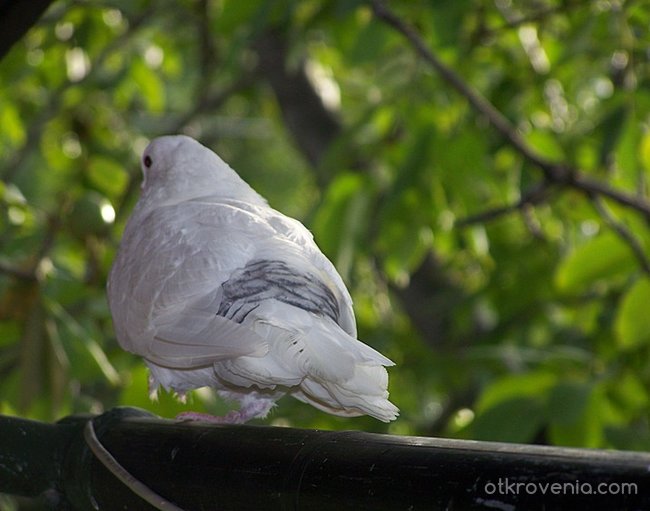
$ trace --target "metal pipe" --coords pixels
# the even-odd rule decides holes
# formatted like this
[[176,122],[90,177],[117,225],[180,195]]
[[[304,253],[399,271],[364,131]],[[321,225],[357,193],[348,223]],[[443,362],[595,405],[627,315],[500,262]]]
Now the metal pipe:
[[[153,492],[183,510],[385,510],[500,509],[504,510],[567,509],[611,510],[616,509],[650,509],[650,454],[384,435],[353,431],[334,432],[258,426],[187,423],[158,419],[140,410],[117,408],[92,419],[97,438],[114,459],[135,479]],[[82,433],[90,417],[72,416],[53,426],[12,418],[0,418],[0,492],[34,496],[47,490],[59,494],[59,502],[68,502],[73,509],[155,509],[117,477],[93,453]]]

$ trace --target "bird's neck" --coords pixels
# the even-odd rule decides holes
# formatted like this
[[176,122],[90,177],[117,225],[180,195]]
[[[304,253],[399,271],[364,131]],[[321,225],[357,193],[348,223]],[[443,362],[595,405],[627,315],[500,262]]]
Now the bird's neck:
[[243,181],[231,183],[221,183],[216,189],[213,182],[208,185],[203,186],[188,182],[172,187],[153,187],[144,189],[138,204],[144,211],[159,207],[166,206],[204,199],[208,199],[212,202],[235,200],[257,205],[268,205],[267,201]]

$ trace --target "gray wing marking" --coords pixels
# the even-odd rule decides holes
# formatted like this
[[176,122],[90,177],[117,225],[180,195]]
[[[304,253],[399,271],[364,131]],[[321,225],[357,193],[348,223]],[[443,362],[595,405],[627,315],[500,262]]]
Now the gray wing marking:
[[305,272],[297,273],[285,262],[277,260],[256,259],[248,263],[244,268],[237,271],[221,286],[222,299],[217,314],[241,324],[246,318],[263,300],[274,299],[316,314],[327,316],[338,323],[340,314],[338,301],[331,289],[314,274]]

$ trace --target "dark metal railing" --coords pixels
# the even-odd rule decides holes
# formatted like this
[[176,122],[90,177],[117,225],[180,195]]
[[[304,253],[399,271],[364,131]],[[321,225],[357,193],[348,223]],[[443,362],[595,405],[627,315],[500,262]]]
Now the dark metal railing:
[[650,454],[382,435],[353,431],[334,432],[260,426],[213,425],[162,420],[138,409],[118,408],[99,416],[71,416],[54,425],[10,417],[0,417],[0,492],[26,496],[40,496],[56,509],[99,510],[127,509],[132,510],[169,509],[226,511],[231,510],[494,510],[597,510],[650,509]]

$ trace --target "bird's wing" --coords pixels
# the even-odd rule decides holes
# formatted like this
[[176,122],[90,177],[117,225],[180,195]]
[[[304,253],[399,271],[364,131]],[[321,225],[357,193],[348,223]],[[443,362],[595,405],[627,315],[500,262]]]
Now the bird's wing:
[[205,198],[157,208],[125,233],[125,239],[134,246],[134,256],[125,266],[129,267],[128,285],[137,302],[125,312],[132,339],[124,346],[158,364],[173,367],[195,367],[224,359],[247,355],[262,356],[268,348],[266,341],[242,322],[261,300],[273,299],[334,318],[349,335],[356,335],[351,299],[339,275],[314,242],[310,232],[301,224],[268,207],[235,201],[220,201]]
[[259,245],[258,255],[273,253],[281,254],[281,259],[296,270],[314,274],[322,284],[332,291],[336,298],[339,311],[337,322],[345,332],[353,336],[357,335],[352,299],[343,281],[333,264],[321,251],[314,241],[312,233],[299,221],[289,217],[269,207],[263,207],[242,203],[238,205],[263,219],[275,232],[276,236],[267,239]]
[[185,203],[157,208],[150,213],[146,219],[125,232],[125,240],[133,244],[131,260],[123,265],[130,269],[124,277],[136,304],[126,311],[127,334],[132,336],[127,348],[158,364],[171,367],[195,367],[209,364],[216,360],[246,355],[261,356],[268,350],[265,340],[250,329],[231,319],[216,314],[220,303],[221,286],[235,270],[245,264],[255,252],[257,243],[276,233],[252,214],[221,204]]
[[242,356],[263,356],[269,351],[266,341],[252,330],[226,318],[200,310],[184,309],[169,323],[158,322],[153,340],[149,346],[146,358],[160,365],[177,368],[185,368],[207,366],[217,361]]

